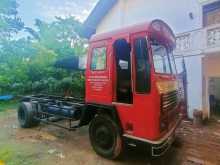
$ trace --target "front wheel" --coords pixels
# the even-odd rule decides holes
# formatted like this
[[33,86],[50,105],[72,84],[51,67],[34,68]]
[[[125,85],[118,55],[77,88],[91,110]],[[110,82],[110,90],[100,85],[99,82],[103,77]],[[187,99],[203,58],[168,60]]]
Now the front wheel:
[[99,115],[95,117],[90,124],[89,129],[90,141],[92,146],[96,153],[106,158],[111,159],[115,159],[120,157],[122,153],[123,149],[122,142],[122,138],[120,132],[119,126],[109,117],[104,115]]

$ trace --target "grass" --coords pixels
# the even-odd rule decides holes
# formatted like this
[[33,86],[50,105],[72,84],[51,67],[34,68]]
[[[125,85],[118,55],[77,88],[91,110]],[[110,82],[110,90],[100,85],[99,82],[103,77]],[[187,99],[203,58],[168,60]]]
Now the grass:
[[[12,124],[8,124],[7,120],[1,120],[6,118],[6,119],[14,113],[12,110],[17,108],[18,102],[18,100],[11,100],[13,101],[1,102],[0,103],[0,123],[1,121],[0,130],[0,165],[34,165],[49,164],[44,162],[49,160],[50,156],[47,151],[50,149],[47,145],[43,145],[40,143],[35,143],[23,141],[17,141],[15,136],[17,135],[11,132],[13,132],[19,131],[11,127]],[[4,127],[4,125],[8,126],[10,127]]]
[[7,165],[34,165],[38,164],[39,160],[37,159],[38,155],[38,154],[35,150],[34,152],[31,146],[29,146],[27,147],[26,145],[24,146],[20,144],[12,143],[8,144],[0,144],[0,160],[6,164]]
[[0,112],[8,110],[15,109],[17,108],[18,102],[17,100],[13,100],[9,101],[0,101]]

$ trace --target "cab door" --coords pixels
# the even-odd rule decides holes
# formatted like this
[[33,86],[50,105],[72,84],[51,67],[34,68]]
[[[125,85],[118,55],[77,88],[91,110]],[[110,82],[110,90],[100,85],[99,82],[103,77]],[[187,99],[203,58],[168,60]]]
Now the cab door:
[[134,127],[134,135],[140,137],[148,138],[149,139],[153,138],[156,133],[155,131],[156,125],[155,118],[156,114],[154,113],[157,113],[154,106],[157,101],[157,97],[154,97],[154,89],[152,85],[152,63],[149,49],[149,45],[148,41],[147,34],[146,32],[142,32],[140,33],[136,33],[131,36],[133,60],[133,68],[133,75],[132,75],[134,83],[134,89],[133,87],[134,95],[133,93],[134,101],[134,120],[133,122],[135,126]]
[[154,97],[155,89],[154,91],[152,76],[152,60],[150,54],[148,41],[146,32],[131,34],[130,39],[132,59],[132,82],[133,104],[129,105],[117,105],[118,110],[122,123],[124,130],[124,136],[133,137],[139,137],[151,140],[155,137],[156,133],[155,128],[157,127],[156,123],[156,116],[157,111],[155,111],[155,102],[160,101],[156,99],[159,97]]
[[111,67],[110,69],[111,63],[111,57],[110,57],[112,53],[110,47],[107,40],[103,41],[101,41],[92,43],[89,49],[89,53],[87,65],[86,76],[86,101],[90,103],[111,104],[112,100],[112,84]]

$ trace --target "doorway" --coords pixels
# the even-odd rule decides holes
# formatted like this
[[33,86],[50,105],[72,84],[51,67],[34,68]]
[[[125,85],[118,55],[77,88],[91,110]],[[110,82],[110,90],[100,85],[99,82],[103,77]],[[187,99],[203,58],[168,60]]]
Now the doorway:
[[114,49],[116,65],[116,102],[130,104],[134,103],[133,102],[132,88],[131,77],[131,47],[129,43],[124,39],[119,39],[114,42]]
[[209,85],[208,89],[209,97],[209,105],[211,117],[218,117],[219,119],[220,115],[220,77],[213,77],[209,79]]
[[219,116],[220,117],[219,113],[220,109],[220,69],[220,57],[219,53],[214,53],[210,54],[206,54],[202,59],[202,64],[203,86],[202,90],[203,94],[203,108],[204,118],[214,118],[217,116]]

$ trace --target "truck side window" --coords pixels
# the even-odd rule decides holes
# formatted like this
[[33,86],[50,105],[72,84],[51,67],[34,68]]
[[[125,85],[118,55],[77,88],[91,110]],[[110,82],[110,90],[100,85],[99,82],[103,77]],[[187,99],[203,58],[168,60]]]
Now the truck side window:
[[106,68],[106,62],[107,58],[106,53],[106,47],[101,47],[99,48],[94,48],[92,52],[92,54],[91,67],[90,65],[91,70],[96,71],[101,70],[105,70]]
[[139,38],[135,40],[134,46],[135,56],[136,76],[136,92],[139,93],[146,93],[149,91],[150,83],[149,85],[150,76],[150,72],[149,57],[147,47],[147,42],[145,38],[143,37],[144,38]]

